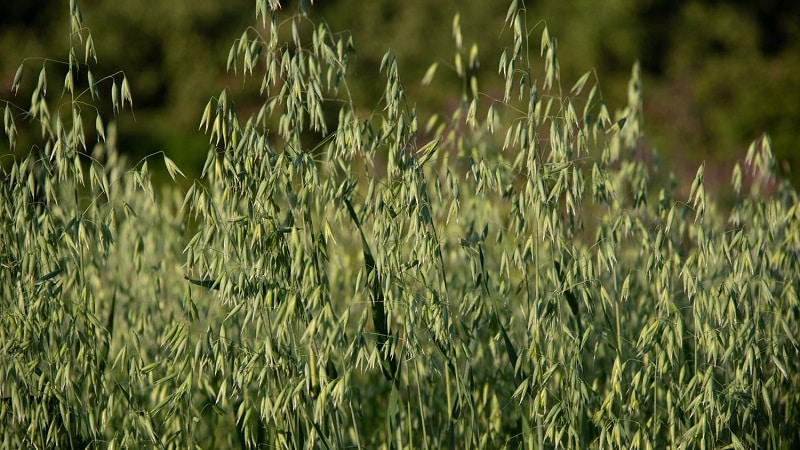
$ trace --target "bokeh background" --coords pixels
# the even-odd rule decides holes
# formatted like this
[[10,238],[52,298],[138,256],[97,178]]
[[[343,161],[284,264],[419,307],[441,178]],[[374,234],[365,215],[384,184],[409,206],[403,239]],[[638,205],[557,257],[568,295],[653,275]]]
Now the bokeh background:
[[[646,145],[657,150],[663,166],[690,180],[701,160],[711,161],[705,176],[711,186],[727,186],[732,163],[743,158],[749,143],[766,131],[770,134],[781,172],[800,187],[800,39],[800,2],[773,0],[702,1],[698,0],[572,0],[526,1],[533,42],[538,42],[544,20],[557,40],[565,92],[587,69],[596,69],[605,100],[611,107],[624,105],[631,66],[640,60],[644,76]],[[133,115],[125,111],[119,117],[120,148],[134,159],[163,149],[189,174],[199,171],[208,150],[207,137],[197,130],[205,103],[227,86],[235,92],[236,103],[246,109],[249,96],[257,96],[258,79],[248,85],[224,71],[229,48],[247,26],[255,24],[253,0],[127,0],[123,2],[84,0],[79,2],[95,41],[99,62],[93,70],[97,79],[123,70],[130,81],[134,99]],[[451,25],[454,12],[460,12],[465,47],[479,43],[481,90],[489,96],[503,97],[496,73],[499,54],[510,39],[503,23],[508,5],[505,1],[465,0],[358,0],[332,1],[316,0],[308,13],[312,20],[325,19],[334,32],[347,32],[354,36],[357,56],[350,86],[357,103],[373,106],[384,85],[377,69],[387,48],[396,54],[402,78],[422,117],[451,107],[460,91],[447,85],[458,82],[452,67],[454,48]],[[29,98],[10,92],[14,74],[22,59],[37,56],[63,61],[67,53],[68,1],[49,0],[0,1],[0,97],[28,107]],[[29,93],[43,60],[27,59],[25,77],[20,93]],[[432,88],[419,85],[427,67],[435,61],[441,62]],[[64,76],[48,75],[56,93]],[[284,11],[297,11],[297,2],[285,1]]]

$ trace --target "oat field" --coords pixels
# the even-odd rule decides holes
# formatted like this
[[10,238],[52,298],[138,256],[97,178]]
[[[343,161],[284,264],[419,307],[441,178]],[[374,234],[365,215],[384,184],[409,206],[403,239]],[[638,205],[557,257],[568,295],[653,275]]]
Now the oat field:
[[[367,104],[355,102],[348,88],[359,79],[348,71],[360,38],[308,19],[303,1],[289,15],[276,0],[256,0],[254,21],[231,46],[226,67],[208,69],[260,87],[259,107],[236,110],[236,86],[223,86],[196,117],[209,145],[201,176],[192,180],[162,151],[137,161],[124,157],[118,144],[117,117],[136,112],[135,84],[124,72],[96,74],[98,37],[70,0],[68,53],[61,59],[27,58],[13,78],[15,97],[1,100],[7,146],[0,157],[0,439],[3,448],[366,448],[495,448],[792,449],[800,445],[800,214],[797,191],[777,176],[768,134],[754,142],[730,175],[731,204],[722,204],[705,185],[706,163],[687,181],[661,172],[643,136],[642,82],[638,65],[632,67],[626,105],[606,105],[595,70],[569,82],[560,78],[558,56],[569,57],[542,20],[530,16],[521,0],[511,2],[500,38],[508,41],[499,61],[483,60],[455,14],[451,23],[454,55],[447,61],[433,61],[423,80],[405,80],[390,50],[372,76],[385,79],[385,90]],[[454,109],[420,116],[405,87],[446,73],[460,80],[452,86]],[[495,65],[505,91],[485,93],[473,71],[478,64]],[[33,136],[30,148],[18,145],[20,135]]]

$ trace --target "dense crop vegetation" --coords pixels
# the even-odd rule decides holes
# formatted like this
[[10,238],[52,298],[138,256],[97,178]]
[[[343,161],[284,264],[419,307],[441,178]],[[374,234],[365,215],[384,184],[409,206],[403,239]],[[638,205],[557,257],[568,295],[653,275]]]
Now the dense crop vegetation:
[[[349,71],[358,40],[300,14],[276,17],[277,0],[256,1],[256,24],[244,31],[228,53],[229,73],[260,85],[260,108],[237,112],[234,91],[226,86],[198,113],[209,147],[201,178],[187,181],[176,163],[160,153],[130,163],[119,155],[116,119],[136,103],[123,72],[95,73],[95,42],[74,1],[70,4],[70,47],[66,62],[26,59],[12,82],[17,97],[4,103],[4,128],[11,150],[3,155],[0,221],[0,421],[4,446],[11,448],[345,448],[792,448],[800,444],[800,303],[797,292],[800,269],[800,206],[792,185],[776,176],[769,136],[756,140],[730,178],[736,204],[723,211],[705,191],[703,164],[686,190],[675,177],[664,187],[651,182],[656,168],[643,142],[641,72],[633,66],[626,104],[616,111],[606,104],[593,71],[562,88],[555,41],[544,23],[529,23],[523,3],[512,1],[506,17],[508,44],[497,66],[504,89],[495,98],[482,92],[474,71],[482,63],[478,45],[466,45],[458,14],[452,20],[453,64],[431,64],[422,85],[449,69],[457,79],[454,110],[419,117],[392,53],[387,51],[378,68],[386,87],[370,105],[353,101]],[[35,130],[39,140],[28,149],[15,148],[18,126]],[[150,172],[162,164],[174,181],[155,190]],[[48,89],[53,72],[64,77],[62,93]],[[31,79],[30,105],[20,107],[25,79]]]

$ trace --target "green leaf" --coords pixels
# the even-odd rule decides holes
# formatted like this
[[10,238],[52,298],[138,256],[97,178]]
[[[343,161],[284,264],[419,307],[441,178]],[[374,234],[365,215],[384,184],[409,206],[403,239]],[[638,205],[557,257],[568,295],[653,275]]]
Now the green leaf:
[[51,279],[52,279],[58,275],[63,271],[63,267],[59,265],[56,269],[48,273],[36,280],[36,284],[38,285],[42,284]]
[[187,276],[183,277],[193,284],[209,289],[216,290],[220,290],[219,282],[214,280],[206,279],[202,280],[192,279]]

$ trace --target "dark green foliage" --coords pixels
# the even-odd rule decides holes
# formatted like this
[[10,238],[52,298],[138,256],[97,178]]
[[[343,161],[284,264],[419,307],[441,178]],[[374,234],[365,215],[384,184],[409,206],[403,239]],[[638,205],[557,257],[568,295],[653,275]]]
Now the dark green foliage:
[[[790,93],[800,90],[800,28],[800,7],[790,2],[715,2],[658,0],[642,2],[574,0],[540,0],[527,6],[529,16],[545,20],[571,55],[562,62],[563,79],[575,79],[590,66],[601,72],[610,105],[624,102],[629,65],[641,59],[647,89],[647,144],[658,149],[664,164],[686,178],[702,160],[713,160],[720,169],[709,174],[709,189],[724,189],[729,167],[739,160],[748,142],[769,130],[781,171],[800,165],[793,143],[797,140],[800,105]],[[136,121],[129,115],[120,116],[122,153],[138,159],[155,150],[164,150],[194,177],[203,161],[203,138],[193,132],[200,105],[220,86],[229,85],[244,92],[237,99],[241,109],[253,106],[259,83],[240,83],[214,69],[225,60],[228,45],[250,21],[252,6],[249,1],[177,0],[155,4],[146,0],[131,0],[122,5],[100,2],[84,12],[96,36],[101,36],[97,73],[124,70],[134,81],[137,96]],[[382,90],[382,81],[374,75],[387,48],[391,48],[399,60],[410,92],[422,116],[451,109],[455,98],[447,87],[459,80],[444,68],[453,66],[449,26],[454,12],[460,10],[462,26],[468,33],[462,45],[480,43],[482,64],[469,70],[478,74],[484,94],[495,96],[503,87],[493,75],[496,61],[505,44],[501,30],[506,4],[476,0],[407,0],[401,3],[352,0],[345,2],[318,2],[307,12],[313,21],[325,20],[333,30],[348,30],[358,37],[358,57],[351,70],[360,80],[350,85],[357,104],[370,104]],[[10,80],[23,57],[64,54],[65,8],[40,0],[25,0],[0,4],[0,47],[0,70]],[[441,67],[432,87],[420,87],[417,82],[433,60]],[[282,20],[298,9],[299,2],[284,2]],[[49,79],[54,89],[59,89],[63,73]],[[797,169],[786,174],[798,188]],[[2,83],[0,96],[6,97],[8,84]]]

